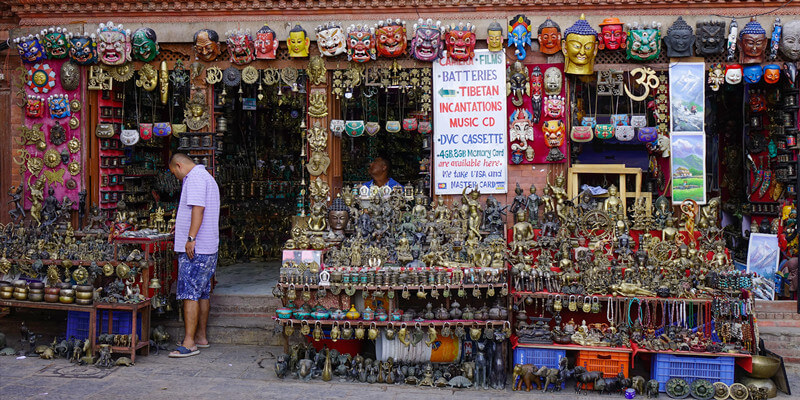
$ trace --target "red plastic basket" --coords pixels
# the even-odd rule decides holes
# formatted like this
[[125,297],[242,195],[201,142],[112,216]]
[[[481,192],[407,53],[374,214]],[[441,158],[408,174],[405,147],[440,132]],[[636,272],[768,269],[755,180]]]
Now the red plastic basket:
[[[587,369],[587,371],[595,371],[602,372],[604,377],[608,378],[616,376],[621,372],[627,377],[629,376],[630,358],[629,353],[580,350],[574,366],[581,366]],[[592,389],[593,385],[589,384],[586,388]]]

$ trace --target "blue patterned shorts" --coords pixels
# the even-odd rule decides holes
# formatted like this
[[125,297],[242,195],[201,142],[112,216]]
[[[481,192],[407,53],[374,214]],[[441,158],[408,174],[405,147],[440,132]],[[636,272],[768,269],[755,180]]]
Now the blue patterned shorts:
[[211,291],[211,277],[214,275],[217,263],[217,253],[211,254],[195,254],[194,259],[189,259],[186,253],[183,252],[178,254],[178,269],[177,292],[176,299],[181,300],[186,299],[196,301],[200,299],[208,299]]

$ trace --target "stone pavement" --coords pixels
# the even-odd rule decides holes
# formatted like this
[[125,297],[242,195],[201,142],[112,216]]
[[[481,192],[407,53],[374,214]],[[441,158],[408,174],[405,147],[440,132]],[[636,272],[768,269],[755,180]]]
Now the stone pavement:
[[[291,378],[281,380],[276,378],[273,365],[276,356],[282,352],[280,347],[212,344],[210,349],[202,349],[200,355],[183,359],[168,359],[166,350],[157,355],[137,357],[137,365],[130,367],[116,367],[108,370],[74,365],[63,359],[47,360],[36,358],[16,359],[12,357],[0,357],[0,396],[3,400],[22,399],[145,399],[149,400],[185,398],[210,399],[227,398],[232,400],[259,399],[362,399],[377,400],[426,398],[424,399],[571,399],[578,398],[570,387],[560,393],[549,394],[490,390],[418,388],[406,385],[362,384],[341,383],[335,380],[327,383],[315,379],[307,384]],[[800,365],[795,364],[786,367],[794,394],[800,393]],[[625,398],[621,395],[608,397],[593,394],[579,398],[588,399]],[[780,393],[778,399],[793,398]]]

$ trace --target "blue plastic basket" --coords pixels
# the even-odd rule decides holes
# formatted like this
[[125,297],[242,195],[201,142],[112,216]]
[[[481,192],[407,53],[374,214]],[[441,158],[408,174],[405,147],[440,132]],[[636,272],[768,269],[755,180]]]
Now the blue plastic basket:
[[[566,357],[566,350],[556,349],[530,348],[518,346],[518,347],[514,349],[514,364],[531,364],[538,368],[544,367],[553,368],[558,368],[559,359]],[[565,386],[565,383],[562,383],[562,390]]]
[[[127,335],[131,333],[131,314],[123,311],[117,311],[113,313],[112,328],[112,332],[107,332],[108,326],[109,310],[99,310],[97,314],[96,329],[96,334],[106,333]],[[82,340],[88,338],[89,328],[89,313],[80,311],[68,311],[66,338],[74,337]],[[141,332],[142,327],[141,320],[141,314],[139,314],[137,320],[137,334],[140,339],[142,337]]]
[[89,328],[89,312],[77,311],[68,311],[67,318],[67,325],[66,338],[68,339],[72,337],[83,340],[88,338]]
[[734,357],[721,356],[717,357],[675,355],[671,354],[663,354],[659,353],[654,355],[652,359],[652,368],[651,372],[652,378],[659,380],[659,392],[665,392],[666,382],[671,378],[681,378],[690,383],[697,379],[705,379],[712,383],[721,382],[730,385],[734,383],[735,362]]

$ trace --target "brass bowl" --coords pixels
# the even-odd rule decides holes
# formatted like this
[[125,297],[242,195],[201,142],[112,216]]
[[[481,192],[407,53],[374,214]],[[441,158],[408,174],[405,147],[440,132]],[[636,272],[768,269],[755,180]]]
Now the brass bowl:
[[28,289],[26,288],[14,288],[13,294],[14,293],[19,293],[27,295],[28,293]]
[[26,300],[28,295],[27,294],[26,292],[14,292],[13,294],[13,298],[17,300]]
[[13,286],[19,288],[27,288],[27,282],[24,280],[19,279],[14,281]]
[[61,289],[59,294],[62,296],[75,297],[75,290],[73,289]]
[[44,293],[46,294],[55,295],[59,295],[61,289],[60,289],[56,287],[48,287],[44,289]]
[[56,284],[56,287],[60,289],[71,289],[72,287],[72,285],[70,283],[66,282],[60,282]]
[[72,304],[75,300],[75,298],[74,297],[66,296],[59,296],[59,299],[60,303],[67,304]]
[[2,291],[4,292],[0,292],[0,299],[11,299],[13,296],[13,292],[8,292]]
[[44,294],[44,290],[43,289],[39,289],[32,288],[28,289],[28,293],[31,294]]
[[[772,398],[777,397],[777,387],[774,382],[770,379],[766,378],[753,378],[744,376],[746,377],[741,377],[740,382],[749,388],[752,384],[758,388],[765,388],[767,391],[767,398]],[[755,361],[753,365],[755,369]]]
[[79,298],[75,300],[75,304],[78,305],[91,305],[93,301],[91,300],[93,299],[81,299]]
[[0,292],[4,292],[11,293],[13,292],[15,288],[11,286],[7,286],[3,287],[0,287]]
[[77,291],[80,292],[92,292],[94,289],[95,288],[91,285],[77,285],[73,288]]
[[0,288],[10,286],[8,287],[12,286],[11,282],[2,280],[0,280]]
[[28,296],[28,300],[34,302],[39,302],[43,301],[43,294],[39,293],[40,294],[29,294]]
[[75,296],[77,299],[90,300],[93,298],[93,292],[84,292],[78,291]]
[[29,288],[34,289],[43,289],[44,287],[44,283],[42,282],[31,282],[28,286]]
[[754,355],[752,358],[752,373],[746,374],[754,378],[771,378],[777,371],[780,366],[780,360],[778,359],[766,356]]
[[44,297],[44,301],[48,303],[58,303],[59,301],[59,295],[57,294],[45,294]]

